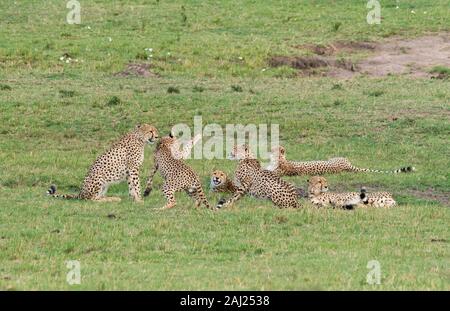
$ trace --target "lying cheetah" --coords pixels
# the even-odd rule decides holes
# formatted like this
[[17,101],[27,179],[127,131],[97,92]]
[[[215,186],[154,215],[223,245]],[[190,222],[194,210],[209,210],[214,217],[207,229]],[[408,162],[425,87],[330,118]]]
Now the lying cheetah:
[[391,194],[387,192],[381,192],[367,193],[365,188],[362,188],[360,193],[355,192],[339,193],[328,192],[328,182],[323,176],[314,176],[307,181],[309,182],[308,189],[308,193],[311,203],[318,206],[351,209],[355,207],[371,206],[374,207],[383,207],[387,208],[397,205]]
[[234,184],[232,180],[228,178],[226,174],[222,171],[218,170],[214,170],[211,176],[210,185],[210,189],[215,192],[227,192],[234,193],[237,191],[238,187]]
[[393,197],[391,193],[387,192],[372,192],[366,193],[366,189],[362,187],[361,191],[361,195],[365,195],[365,198],[363,199],[363,203],[365,206],[374,207],[389,208],[397,205],[397,204]]
[[273,203],[279,207],[285,207],[298,208],[300,205],[297,200],[297,194],[293,185],[281,179],[272,172],[262,169],[259,161],[255,159],[247,145],[234,146],[230,156],[231,159],[239,161],[235,174],[235,184],[237,188],[232,197],[227,200],[221,199],[216,207],[220,208],[231,205],[238,200],[245,194],[248,193],[255,197],[270,199]]
[[[238,188],[228,176],[224,172],[219,170],[214,170],[211,176],[210,185],[210,187],[211,191],[218,192],[225,192],[234,193],[236,192]],[[296,192],[299,198],[300,197],[306,197],[304,189],[299,188],[295,188]]]
[[82,186],[79,194],[73,195],[56,193],[56,186],[52,185],[46,194],[56,197],[68,199],[85,199],[89,200],[110,202],[115,201],[120,201],[119,197],[105,197],[108,187],[112,184],[127,180],[129,188],[129,194],[137,203],[142,201],[140,188],[139,171],[144,159],[144,148],[147,143],[153,143],[158,137],[157,129],[153,125],[144,124],[136,126],[134,130],[124,136],[110,147],[106,152],[99,156],[90,168]]
[[163,192],[168,201],[164,207],[165,208],[173,208],[176,204],[174,193],[183,190],[188,193],[187,194],[195,199],[195,204],[198,208],[203,203],[207,208],[211,208],[205,196],[198,176],[183,160],[177,153],[176,149],[179,144],[176,138],[171,134],[168,136],[161,138],[156,147],[154,158],[154,166],[151,170],[148,179],[147,186],[143,196],[148,196],[152,190],[153,177],[158,170],[163,178],[164,179]]
[[272,149],[271,157],[271,161],[267,169],[274,172],[279,176],[310,175],[308,176],[319,175],[327,173],[354,172],[364,172],[387,173],[414,172],[415,168],[410,166],[388,171],[360,168],[353,166],[347,158],[337,157],[339,158],[334,158],[324,161],[314,161],[296,162],[287,160],[285,154],[285,148],[281,146]]

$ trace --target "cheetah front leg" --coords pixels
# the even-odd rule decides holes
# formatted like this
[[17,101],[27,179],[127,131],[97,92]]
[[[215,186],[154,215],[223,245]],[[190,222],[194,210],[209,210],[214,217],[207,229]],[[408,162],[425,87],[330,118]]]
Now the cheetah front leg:
[[127,178],[129,189],[129,194],[134,200],[134,201],[139,203],[143,202],[142,198],[141,197],[140,183],[139,174],[139,169],[135,168],[133,168],[128,171]]
[[230,206],[235,202],[239,200],[245,193],[247,193],[250,186],[251,185],[245,184],[241,184],[241,186],[237,188],[236,192],[233,195],[229,200],[222,199],[218,202],[217,207],[217,208],[221,208],[225,207]]
[[146,188],[144,192],[144,197],[148,196],[151,193],[152,189],[152,184],[154,176],[156,173],[158,169],[158,166],[156,162],[155,163],[153,167],[150,171],[149,176],[147,180]]

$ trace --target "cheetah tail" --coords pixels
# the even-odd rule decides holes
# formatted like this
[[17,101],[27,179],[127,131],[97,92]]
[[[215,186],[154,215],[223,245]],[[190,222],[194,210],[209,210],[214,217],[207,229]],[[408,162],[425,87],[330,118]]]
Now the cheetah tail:
[[368,204],[368,200],[367,191],[365,187],[361,187],[360,192],[360,198],[363,204],[367,205]]
[[78,199],[78,195],[62,194],[56,194],[57,189],[55,185],[51,185],[49,189],[47,191],[47,195],[57,198],[68,199]]
[[394,174],[401,173],[408,173],[413,172],[416,170],[415,167],[412,166],[402,167],[398,169],[392,170],[378,170],[374,169],[360,168],[353,166],[352,165],[350,171],[355,172],[361,172],[380,173]]

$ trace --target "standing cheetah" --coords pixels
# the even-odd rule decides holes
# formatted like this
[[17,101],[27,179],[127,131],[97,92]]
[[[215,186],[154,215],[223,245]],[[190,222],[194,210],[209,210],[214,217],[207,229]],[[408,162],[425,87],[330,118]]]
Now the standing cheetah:
[[287,160],[285,154],[285,148],[281,146],[272,149],[271,157],[271,161],[267,169],[274,172],[279,176],[310,175],[308,176],[330,173],[338,173],[346,171],[349,172],[364,172],[387,173],[392,173],[411,172],[415,170],[415,168],[410,166],[388,171],[360,168],[353,166],[347,158],[340,157],[331,159],[324,161],[312,161],[296,162]]
[[239,161],[235,174],[235,183],[237,189],[229,200],[221,199],[216,207],[220,208],[231,205],[238,200],[245,194],[248,193],[255,197],[270,199],[273,203],[279,207],[288,208],[298,208],[300,205],[297,200],[297,194],[294,186],[286,181],[282,180],[272,172],[262,169],[259,161],[255,159],[247,145],[234,146],[230,156],[231,159]]
[[188,195],[195,199],[195,204],[198,208],[203,203],[207,208],[211,208],[205,196],[198,176],[183,160],[179,153],[177,153],[177,148],[179,144],[176,139],[171,133],[170,136],[162,137],[158,143],[155,151],[154,160],[154,166],[151,170],[148,179],[147,186],[143,196],[148,196],[152,190],[153,178],[158,169],[164,180],[163,192],[167,200],[166,205],[162,208],[173,208],[176,204],[174,193],[180,191],[186,191]]
[[129,195],[137,202],[142,202],[139,175],[140,168],[144,159],[144,148],[147,143],[152,144],[158,137],[157,129],[153,125],[144,124],[136,126],[134,130],[124,136],[110,147],[106,152],[99,156],[90,168],[82,186],[79,194],[74,195],[64,194],[60,195],[56,193],[56,187],[52,185],[47,193],[54,197],[59,197],[67,199],[83,199],[107,202],[120,201],[119,197],[105,197],[108,187],[112,184],[127,180],[129,188]]

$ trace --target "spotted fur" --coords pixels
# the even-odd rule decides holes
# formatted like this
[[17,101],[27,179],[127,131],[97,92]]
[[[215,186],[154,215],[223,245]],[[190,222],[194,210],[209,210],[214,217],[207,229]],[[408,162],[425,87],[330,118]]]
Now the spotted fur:
[[416,170],[413,166],[404,167],[394,170],[379,170],[354,167],[347,158],[340,157],[334,158],[324,161],[312,161],[296,162],[287,160],[285,154],[285,148],[281,146],[274,148],[271,154],[271,164],[266,168],[280,176],[309,175],[308,176],[327,174],[326,173],[332,174],[343,172],[362,172],[385,173],[394,173],[392,174],[412,172]]
[[136,202],[142,202],[139,176],[140,168],[144,159],[144,148],[147,143],[153,143],[158,137],[157,129],[153,125],[143,124],[136,126],[134,130],[124,136],[110,147],[107,151],[98,157],[89,170],[79,193],[75,195],[61,194],[56,194],[56,186],[52,185],[47,193],[54,197],[69,199],[82,199],[100,201],[120,201],[119,197],[106,197],[105,195],[110,185],[116,183],[127,180],[129,188],[129,194]]
[[167,200],[167,202],[164,208],[172,208],[176,205],[175,192],[182,191],[186,191],[187,194],[195,199],[195,204],[198,208],[202,204],[209,208],[211,208],[206,198],[201,185],[198,175],[184,162],[183,158],[178,157],[175,149],[179,144],[176,138],[171,135],[161,138],[157,145],[154,156],[154,166],[151,170],[148,179],[147,186],[143,196],[148,196],[152,190],[152,186],[153,178],[156,172],[159,171],[164,180],[163,188],[162,190]]
[[360,192],[346,192],[342,193],[328,192],[328,182],[323,176],[314,176],[309,179],[308,194],[310,200],[314,205],[324,207],[342,208],[351,209],[358,207],[370,206],[373,207],[384,207],[386,208],[394,206],[396,203],[391,194],[387,192],[383,192],[367,193],[365,188],[362,188]]
[[232,197],[227,200],[221,199],[216,207],[220,208],[231,205],[238,200],[245,194],[249,194],[258,198],[270,199],[276,206],[284,208],[298,208],[300,205],[297,200],[297,194],[293,185],[281,179],[272,172],[262,169],[260,163],[251,153],[247,145],[235,146],[230,155],[231,159],[239,161],[235,174],[235,185],[237,188]]
[[338,193],[328,192],[328,184],[327,180],[323,177],[319,176],[314,176],[308,180],[308,195],[311,203],[317,206],[326,207],[341,208],[352,209],[359,204],[363,204],[363,200],[365,196],[361,199],[360,193],[352,192],[342,193]]
[[[211,176],[210,183],[210,187],[211,191],[217,192],[234,193],[236,192],[238,188],[234,183],[230,177],[229,179],[225,172],[218,170],[214,170]],[[305,190],[301,188],[295,188],[298,197],[306,197]]]
[[372,192],[366,193],[366,189],[362,187],[361,191],[361,195],[365,194],[366,197],[364,198],[363,203],[366,206],[371,207],[388,208],[396,206],[397,204],[393,197],[391,193],[387,192]]
[[210,183],[210,189],[215,192],[225,192],[234,193],[236,192],[238,188],[233,182],[224,172],[219,170],[214,170],[211,176]]

